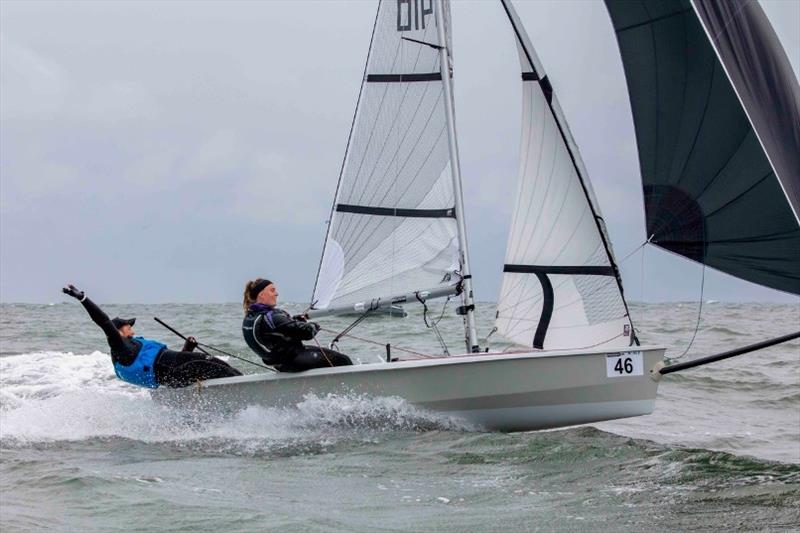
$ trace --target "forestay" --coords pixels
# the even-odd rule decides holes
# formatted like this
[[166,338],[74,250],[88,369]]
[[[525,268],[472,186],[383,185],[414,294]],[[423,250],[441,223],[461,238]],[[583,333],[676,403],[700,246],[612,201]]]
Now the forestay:
[[800,227],[797,214],[800,207],[800,89],[787,57],[758,2],[744,0],[712,1],[606,0],[621,52],[637,136],[648,235],[653,244],[738,277],[779,290],[800,294]]
[[[438,33],[432,0],[393,0],[380,2],[354,120],[340,176],[312,301],[314,308],[321,309],[392,295],[451,286],[459,281],[458,243],[442,80],[440,70]],[[444,3],[445,29],[449,39],[449,5]]]
[[523,98],[523,121],[517,193],[506,253],[503,280],[498,303],[496,325],[501,335],[522,345],[540,349],[580,348],[597,346],[622,347],[634,344],[635,338],[609,240],[584,167],[550,83],[510,2],[502,1],[515,33],[522,70]]

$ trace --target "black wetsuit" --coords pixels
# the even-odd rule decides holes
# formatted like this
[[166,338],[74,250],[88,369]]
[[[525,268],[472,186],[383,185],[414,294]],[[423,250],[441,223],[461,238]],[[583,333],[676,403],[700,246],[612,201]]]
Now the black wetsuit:
[[314,368],[352,365],[350,358],[346,355],[331,349],[305,345],[300,341],[313,339],[320,327],[315,323],[294,318],[284,310],[260,304],[252,304],[243,320],[243,333],[248,345],[259,355],[266,364],[273,365],[277,370],[285,372],[298,372]]
[[[202,380],[242,375],[239,371],[217,358],[189,351],[176,351],[165,349],[160,352],[155,361],[153,370],[158,384],[170,387],[181,387],[193,384],[198,380]],[[127,366],[133,363],[139,352],[141,344],[131,338],[123,337],[116,328],[109,317],[93,302],[87,298],[83,298],[82,303],[91,318],[103,331],[106,335],[111,352],[112,362]]]

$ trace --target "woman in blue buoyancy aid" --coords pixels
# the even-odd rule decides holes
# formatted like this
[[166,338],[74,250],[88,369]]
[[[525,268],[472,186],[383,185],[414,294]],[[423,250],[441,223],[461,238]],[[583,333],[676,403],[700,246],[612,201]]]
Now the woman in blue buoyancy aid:
[[63,288],[63,292],[79,300],[87,311],[90,317],[106,334],[116,375],[122,380],[142,387],[155,388],[161,385],[172,387],[184,387],[201,380],[242,375],[239,371],[217,358],[192,352],[198,343],[190,336],[182,351],[169,350],[166,345],[153,340],[134,336],[133,326],[136,319],[110,318],[82,292],[72,285]]
[[248,346],[268,364],[283,372],[298,372],[314,368],[352,365],[350,358],[346,355],[333,350],[316,346],[306,346],[300,341],[313,339],[320,327],[315,323],[307,321],[304,316],[293,317],[283,310],[276,307],[278,294],[276,286],[267,279],[258,278],[245,286],[243,304],[245,315],[242,326],[243,335]]

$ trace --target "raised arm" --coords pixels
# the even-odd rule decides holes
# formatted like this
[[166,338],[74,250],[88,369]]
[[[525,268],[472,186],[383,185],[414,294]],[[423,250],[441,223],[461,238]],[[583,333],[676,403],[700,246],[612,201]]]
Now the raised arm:
[[96,324],[102,329],[106,336],[110,347],[114,351],[122,352],[126,351],[122,337],[107,314],[101,310],[98,306],[87,297],[84,292],[79,290],[73,285],[69,285],[61,289],[64,293],[80,301],[95,324]]

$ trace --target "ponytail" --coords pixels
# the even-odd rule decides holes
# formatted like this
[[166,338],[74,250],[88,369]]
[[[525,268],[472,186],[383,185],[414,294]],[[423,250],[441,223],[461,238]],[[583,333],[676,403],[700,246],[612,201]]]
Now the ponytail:
[[261,278],[257,278],[254,280],[248,281],[245,286],[243,296],[243,307],[245,314],[248,312],[250,305],[254,303],[259,292],[272,283],[271,281]]
[[255,280],[249,281],[245,285],[243,296],[243,308],[246,315],[250,305],[255,301],[251,298],[250,293],[252,289],[256,284],[262,280],[261,278],[257,278]]

